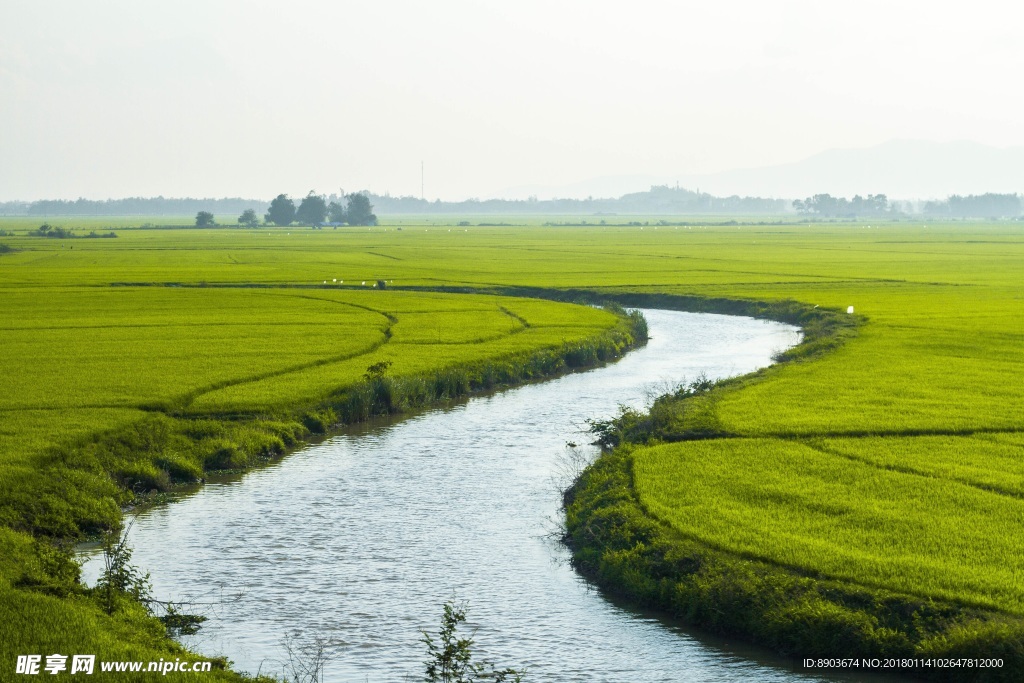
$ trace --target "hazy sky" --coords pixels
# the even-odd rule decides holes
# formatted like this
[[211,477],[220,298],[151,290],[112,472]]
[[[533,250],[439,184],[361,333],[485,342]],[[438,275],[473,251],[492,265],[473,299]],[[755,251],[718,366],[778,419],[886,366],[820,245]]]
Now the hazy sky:
[[891,139],[970,140],[998,146],[1024,145],[1024,42],[1018,36],[1024,11],[1011,2],[713,2],[413,1],[303,2],[4,0],[0,6],[0,200],[145,195],[262,197],[358,189],[420,195],[420,161],[425,161],[427,198],[488,197],[510,186],[569,183],[598,176],[689,174],[789,162],[829,148],[867,146]]

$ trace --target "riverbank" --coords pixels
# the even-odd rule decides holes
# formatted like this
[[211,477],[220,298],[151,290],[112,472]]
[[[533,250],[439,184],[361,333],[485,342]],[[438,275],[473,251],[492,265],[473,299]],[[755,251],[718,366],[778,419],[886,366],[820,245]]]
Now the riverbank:
[[[595,453],[589,445],[567,446],[585,440],[581,427],[587,417],[613,415],[622,402],[638,408],[670,378],[734,375],[770,365],[772,353],[800,342],[794,327],[741,317],[644,309],[652,340],[612,365],[494,392],[395,419],[374,420],[347,428],[294,453],[280,463],[223,479],[133,516],[132,540],[137,564],[152,570],[156,593],[185,596],[201,587],[244,587],[246,598],[217,607],[195,640],[203,652],[229,653],[240,671],[267,672],[283,657],[277,633],[300,631],[338,642],[326,678],[341,681],[393,681],[414,676],[423,652],[418,629],[431,627],[439,604],[455,595],[467,601],[480,655],[495,662],[529,668],[529,679],[584,683],[597,677],[610,683],[655,683],[669,677],[716,681],[726,670],[752,680],[791,681],[801,677],[760,648],[733,648],[627,608],[590,589],[569,564],[568,552],[552,534],[561,514],[555,481],[564,481],[564,465],[574,453]],[[161,548],[166,537],[191,550],[188,557],[166,555]],[[96,559],[84,571],[94,577]]]
[[[593,425],[595,433],[608,449],[565,491],[566,538],[578,570],[606,591],[670,615],[711,633],[747,639],[795,658],[874,660],[896,662],[888,668],[916,678],[946,681],[1016,681],[1024,677],[1024,621],[1017,615],[977,605],[891,590],[883,586],[830,578],[828,573],[766,559],[765,552],[731,552],[726,539],[720,545],[683,528],[670,513],[652,513],[656,495],[638,489],[637,457],[644,456],[645,482],[651,479],[650,469],[666,467],[647,455],[673,446],[714,441],[728,471],[729,444],[742,439],[718,413],[718,404],[730,394],[783,373],[786,362],[802,362],[838,348],[856,335],[858,319],[843,313],[799,304],[772,305],[740,303],[747,310],[760,308],[767,317],[783,315],[794,321],[810,316],[803,343],[778,357],[782,365],[719,384],[694,384],[657,399],[646,413],[625,410],[618,418]],[[699,487],[706,471],[682,461],[672,474],[673,486]],[[657,300],[662,307],[691,309],[695,303],[689,298],[624,296],[626,302]],[[736,309],[737,303],[699,302],[703,308]],[[763,492],[772,485],[763,477],[752,486]],[[716,502],[704,499],[703,505],[715,511]],[[784,467],[785,460],[774,460],[774,468]]]
[[[29,475],[19,478],[7,467],[5,486],[12,493],[4,501],[6,527],[0,529],[0,546],[4,549],[0,588],[0,638],[4,660],[13,667],[17,656],[43,652],[99,653],[106,660],[137,661],[195,657],[165,635],[164,624],[149,615],[143,605],[124,600],[113,614],[106,614],[94,592],[79,585],[69,542],[120,525],[121,509],[183,484],[201,481],[210,471],[241,470],[278,458],[313,435],[322,434],[338,424],[349,424],[380,415],[392,415],[443,403],[480,391],[486,391],[602,364],[647,341],[644,319],[618,309],[613,326],[582,331],[575,340],[512,353],[491,352],[492,357],[468,362],[438,358],[433,369],[416,373],[395,372],[393,363],[383,359],[366,367],[362,379],[314,401],[249,412],[213,413],[207,408],[195,410],[183,402],[151,411],[140,420],[50,452]],[[182,680],[240,680],[222,661],[216,661],[213,674],[179,674]],[[129,675],[111,674],[105,680],[135,680]]]

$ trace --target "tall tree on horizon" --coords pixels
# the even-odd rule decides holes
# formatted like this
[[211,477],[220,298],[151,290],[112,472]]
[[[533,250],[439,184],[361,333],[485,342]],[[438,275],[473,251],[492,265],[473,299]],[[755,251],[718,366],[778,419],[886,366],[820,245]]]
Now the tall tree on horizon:
[[299,223],[305,225],[317,225],[323,223],[327,216],[328,211],[325,198],[314,191],[310,190],[306,197],[303,198],[299,206],[295,215],[295,220]]
[[267,222],[271,222],[278,226],[285,226],[289,225],[295,220],[296,212],[296,208],[294,202],[285,194],[280,194],[272,201],[265,218]]

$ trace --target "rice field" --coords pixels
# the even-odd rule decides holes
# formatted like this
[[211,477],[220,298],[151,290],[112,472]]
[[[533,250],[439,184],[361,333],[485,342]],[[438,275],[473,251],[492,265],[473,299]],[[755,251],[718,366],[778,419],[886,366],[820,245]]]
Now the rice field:
[[[162,628],[137,609],[106,616],[96,603],[66,584],[73,571],[40,562],[30,534],[77,535],[110,523],[135,491],[166,488],[173,480],[196,481],[210,468],[247,466],[255,455],[279,453],[303,434],[333,418],[314,413],[302,424],[296,421],[338,392],[365,382],[369,367],[379,363],[394,380],[515,359],[599,337],[621,323],[614,314],[585,306],[487,295],[394,291],[378,286],[383,273],[359,271],[358,263],[390,262],[372,252],[324,263],[322,243],[287,266],[317,273],[312,287],[279,287],[271,273],[281,268],[276,246],[251,251],[250,236],[220,234],[207,244],[205,232],[134,230],[113,239],[50,240],[16,234],[0,265],[0,367],[4,368],[0,410],[0,630],[5,672],[8,656],[26,652],[100,652],[108,659],[155,659],[183,653],[161,639]],[[230,287],[204,286],[222,279],[225,262],[236,265]]]
[[[827,355],[787,363],[714,393],[713,408],[721,439],[657,445],[633,451],[638,499],[654,518],[709,547],[841,583],[978,607],[1016,618],[1024,609],[1024,468],[1024,226],[1020,223],[944,223],[706,224],[697,219],[622,216],[575,226],[543,226],[551,217],[507,220],[515,226],[455,226],[459,218],[404,219],[388,226],[316,231],[298,228],[138,230],[142,220],[51,220],[68,228],[114,228],[119,238],[60,240],[26,237],[39,221],[0,219],[10,251],[0,254],[0,346],[5,390],[0,397],[0,481],[19,481],[43,454],[166,413],[192,418],[241,413],[266,414],[319,398],[362,377],[372,363],[388,362],[397,376],[558,345],[609,329],[615,318],[594,309],[492,295],[492,291],[513,288],[796,302],[841,311],[852,305],[860,323],[857,335]],[[418,288],[466,290],[476,294],[450,294]]]
[[[914,596],[950,600],[1024,615],[1024,585],[1020,556],[1024,511],[1019,492],[991,489],[985,483],[1010,481],[1017,488],[1021,480],[1009,471],[993,477],[1007,458],[1021,466],[1006,445],[993,455],[984,443],[960,444],[947,438],[944,451],[932,452],[933,443],[916,443],[917,439],[881,439],[865,445],[856,440],[831,440],[828,447],[771,439],[746,438],[699,441],[641,449],[633,455],[637,491],[651,513],[698,540],[728,551],[864,586],[879,587]],[[970,448],[970,463],[962,469],[950,454]],[[914,452],[925,464],[903,466],[903,451]],[[863,459],[843,456],[856,452],[872,453]]]

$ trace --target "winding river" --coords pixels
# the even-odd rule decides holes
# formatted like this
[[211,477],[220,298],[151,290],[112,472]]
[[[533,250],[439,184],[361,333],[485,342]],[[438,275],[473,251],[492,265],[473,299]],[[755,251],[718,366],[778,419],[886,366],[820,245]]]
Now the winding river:
[[[772,353],[798,343],[800,333],[792,326],[740,317],[648,310],[651,342],[615,364],[486,396],[391,422],[359,426],[298,451],[276,464],[234,478],[212,481],[197,491],[136,515],[131,535],[135,563],[151,573],[156,596],[216,603],[204,609],[210,620],[186,643],[206,655],[227,655],[241,671],[280,672],[285,634],[300,633],[298,641],[318,634],[336,643],[325,680],[384,682],[421,679],[424,653],[420,630],[437,631],[443,602],[453,597],[468,602],[469,627],[475,630],[475,653],[500,665],[529,669],[528,681],[596,682],[849,680],[837,675],[808,674],[760,650],[699,636],[659,619],[609,601],[571,570],[566,549],[551,539],[560,516],[558,487],[570,442],[587,442],[580,429],[586,418],[611,416],[620,403],[638,406],[683,378],[731,376],[769,365]],[[96,576],[97,562],[90,562],[84,574]]]

